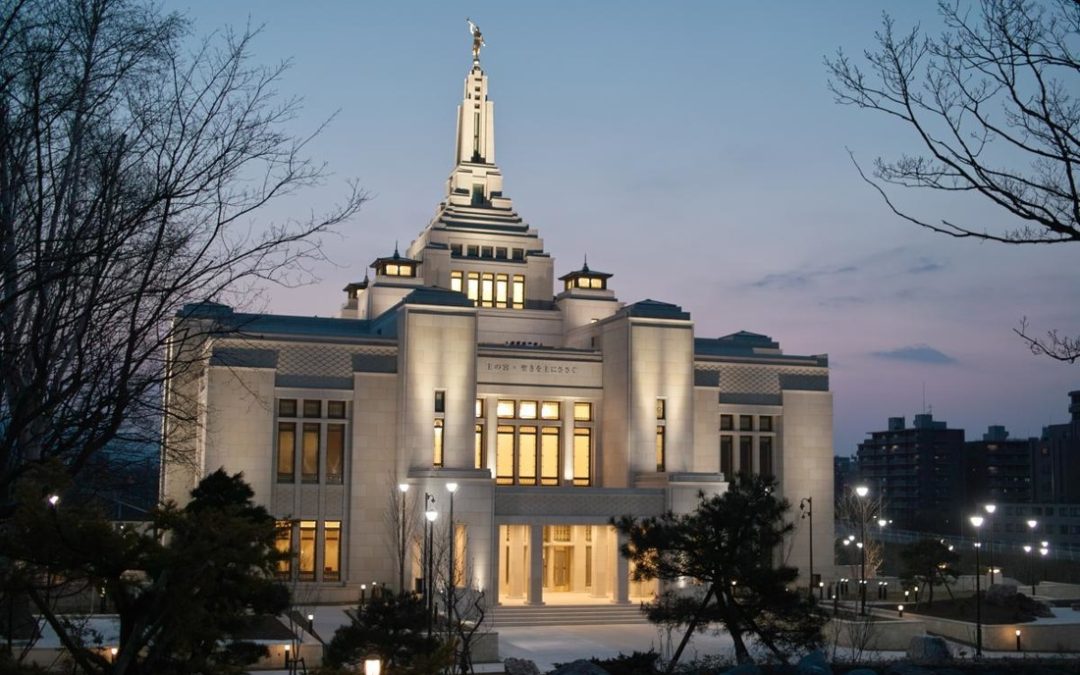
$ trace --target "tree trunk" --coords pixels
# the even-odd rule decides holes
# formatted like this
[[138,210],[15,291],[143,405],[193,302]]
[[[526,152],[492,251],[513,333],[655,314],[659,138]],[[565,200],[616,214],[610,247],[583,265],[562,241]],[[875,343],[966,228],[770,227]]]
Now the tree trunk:
[[665,670],[665,675],[670,675],[673,671],[679,660],[683,651],[688,643],[690,638],[696,629],[698,623],[707,606],[715,592],[715,583],[709,588],[693,616],[679,645],[668,664]]

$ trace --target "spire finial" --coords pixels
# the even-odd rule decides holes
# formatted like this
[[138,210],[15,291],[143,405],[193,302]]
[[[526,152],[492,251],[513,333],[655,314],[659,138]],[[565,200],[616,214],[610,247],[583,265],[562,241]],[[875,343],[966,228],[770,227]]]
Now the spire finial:
[[395,245],[393,257],[396,259],[400,258],[399,252],[398,241],[399,240],[395,240]]
[[584,262],[583,269],[582,271],[587,273],[589,270],[587,259],[587,251],[584,255]]
[[473,61],[474,65],[479,65],[479,57],[481,48],[486,45],[479,27],[467,17],[466,21],[469,27],[469,31],[473,39],[472,49]]

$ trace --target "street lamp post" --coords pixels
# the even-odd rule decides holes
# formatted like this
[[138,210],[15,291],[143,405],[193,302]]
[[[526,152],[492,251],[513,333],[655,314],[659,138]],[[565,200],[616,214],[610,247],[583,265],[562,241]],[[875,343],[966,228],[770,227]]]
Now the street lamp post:
[[806,508],[802,516],[808,519],[809,531],[809,569],[808,596],[813,597],[814,576],[813,567],[813,551],[814,547],[813,532],[813,516],[812,497],[806,497],[801,500],[800,505],[800,509]]
[[860,615],[865,616],[866,612],[865,608],[866,602],[866,579],[865,574],[866,548],[865,544],[866,540],[865,527],[866,522],[865,505],[864,499],[869,494],[869,489],[866,485],[855,486],[855,493],[860,500],[860,526],[861,532],[859,545],[860,553]]
[[984,520],[982,516],[975,515],[970,517],[970,522],[975,531],[975,539],[974,546],[975,554],[976,608],[976,657],[982,657],[982,632],[981,609],[981,569],[979,559],[979,552],[981,545],[978,539],[978,529],[983,524]]
[[449,545],[449,559],[447,583],[447,597],[446,618],[448,623],[448,627],[453,618],[453,614],[455,598],[455,585],[456,581],[455,576],[456,571],[455,562],[456,544],[454,514],[454,497],[459,485],[455,482],[451,482],[446,487],[450,494],[448,533]]
[[427,636],[431,637],[434,604],[433,599],[434,594],[433,565],[434,560],[433,549],[433,538],[434,524],[438,515],[437,511],[431,506],[435,501],[434,497],[428,493],[425,493],[425,548],[426,557],[424,591],[427,614]]
[[[1032,579],[1032,595],[1035,594],[1036,583],[1034,573],[1034,567],[1033,562],[1029,556],[1028,561],[1028,572]],[[1033,540],[1034,531],[1038,523],[1036,519],[1028,519],[1026,523],[1029,529],[1029,533]],[[1030,554],[1031,546],[1025,547],[1026,553]]]
[[1039,578],[1040,582],[1045,579],[1045,562],[1049,551],[1048,542],[1043,541],[1039,550],[1041,560]]
[[406,483],[399,483],[398,488],[401,494],[401,514],[399,552],[399,582],[398,593],[406,593],[404,573],[405,569],[406,543],[406,495],[410,486]]
[[1024,549],[1027,569],[1027,573],[1031,581],[1032,588],[1031,593],[1033,597],[1036,591],[1035,588],[1036,584],[1035,583],[1034,574],[1031,556],[1032,549],[1032,545],[1024,545],[1022,548]]
[[[995,572],[993,558],[993,521],[988,522],[988,542],[989,564],[990,571],[989,574],[989,585],[992,586],[995,580]],[[984,504],[984,508],[988,516],[988,521],[996,510],[996,505],[992,503]]]

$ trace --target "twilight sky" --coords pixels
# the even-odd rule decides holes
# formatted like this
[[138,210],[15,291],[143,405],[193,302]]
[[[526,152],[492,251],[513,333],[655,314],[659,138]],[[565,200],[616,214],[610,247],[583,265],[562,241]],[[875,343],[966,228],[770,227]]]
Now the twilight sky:
[[[252,54],[257,63],[293,60],[279,88],[306,101],[294,132],[307,133],[336,111],[336,118],[310,148],[334,173],[325,187],[304,192],[261,215],[265,221],[307,214],[343,194],[345,179],[356,178],[373,197],[358,216],[325,242],[333,262],[313,270],[322,281],[301,288],[267,288],[261,307],[273,313],[335,315],[347,282],[361,279],[369,262],[412,240],[434,213],[452,165],[456,107],[471,58],[465,16],[479,23],[488,44],[482,58],[496,112],[497,159],[518,212],[540,232],[560,274],[579,266],[586,252],[591,266],[615,274],[611,285],[623,302],[649,298],[678,303],[692,313],[698,336],[718,336],[744,329],[771,335],[788,354],[830,354],[837,454],[850,454],[867,431],[884,428],[887,416],[915,414],[930,405],[935,416],[979,439],[987,424],[1005,424],[1014,436],[1037,435],[1043,425],[1067,419],[1067,390],[1080,388],[1080,368],[1033,357],[1011,331],[1025,315],[1034,327],[1080,334],[1080,246],[1016,247],[953,240],[901,222],[858,176],[847,150],[863,163],[915,148],[909,131],[878,114],[837,106],[827,90],[823,58],[841,46],[854,55],[870,44],[886,7],[902,26],[936,26],[935,2],[874,0],[537,3],[485,2],[298,2],[290,0],[165,0],[164,7],[185,12],[201,35],[228,26],[265,25]],[[912,192],[898,194],[899,202],[924,217],[952,217],[993,227],[1001,216],[976,202],[959,203]]]

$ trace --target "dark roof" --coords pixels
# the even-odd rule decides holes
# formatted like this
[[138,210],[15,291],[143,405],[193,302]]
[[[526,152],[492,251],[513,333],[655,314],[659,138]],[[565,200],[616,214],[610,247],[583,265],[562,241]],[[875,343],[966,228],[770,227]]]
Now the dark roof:
[[417,265],[421,264],[421,261],[401,256],[396,248],[392,256],[378,258],[370,264],[370,267],[375,268],[381,267],[389,263],[409,263]]
[[593,270],[591,270],[586,262],[580,270],[572,271],[558,278],[563,281],[575,278],[584,277],[593,277],[606,279],[612,277],[612,274]]
[[417,304],[464,307],[474,307],[474,303],[466,297],[463,293],[436,287],[420,287],[409,294],[403,299],[402,304]]
[[708,355],[753,355],[758,349],[778,350],[781,346],[768,336],[747,331],[739,331],[739,332],[717,338],[695,338],[695,354]]
[[655,318],[667,319],[690,320],[690,313],[684,312],[680,306],[674,304],[648,299],[631,304],[625,307],[620,311],[621,314],[632,317]]
[[212,332],[220,334],[237,333],[242,334],[273,334],[306,335],[325,337],[364,337],[372,335],[371,322],[366,320],[331,317],[318,317],[241,313],[237,313],[227,306],[216,303],[199,303],[183,307],[177,314],[178,318],[187,319],[211,319],[217,321],[218,325]]

